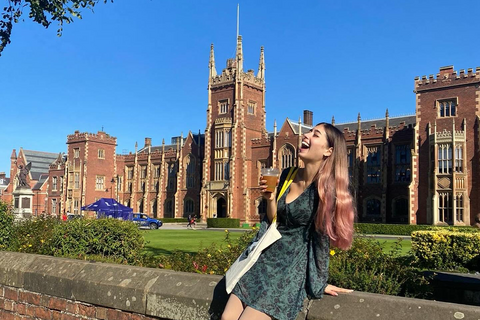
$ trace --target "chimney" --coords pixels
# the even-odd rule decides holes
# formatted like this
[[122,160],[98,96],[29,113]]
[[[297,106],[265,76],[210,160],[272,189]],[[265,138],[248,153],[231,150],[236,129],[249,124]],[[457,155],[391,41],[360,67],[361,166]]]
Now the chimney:
[[313,112],[308,110],[304,110],[304,118],[303,122],[305,126],[306,125],[312,127],[313,125]]
[[440,68],[440,75],[447,74],[451,74],[454,70],[454,66],[452,65],[448,66],[445,66]]
[[145,148],[151,146],[151,138],[147,138],[146,136],[145,141],[145,146],[144,146]]

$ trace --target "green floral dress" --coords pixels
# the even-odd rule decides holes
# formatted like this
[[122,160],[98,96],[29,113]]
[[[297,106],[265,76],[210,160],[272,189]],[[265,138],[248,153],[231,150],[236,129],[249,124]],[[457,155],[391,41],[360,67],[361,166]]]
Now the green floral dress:
[[[240,280],[232,291],[243,303],[272,317],[279,320],[292,320],[296,318],[303,305],[303,301],[307,296],[311,298],[321,298],[328,280],[329,248],[329,239],[326,235],[316,233],[314,225],[314,220],[316,209],[318,205],[318,193],[313,183],[295,200],[287,204],[285,199],[290,187],[285,192],[277,203],[277,211],[278,229],[283,237],[265,250],[254,265]],[[269,221],[265,218],[253,242],[264,233],[268,227]],[[282,173],[279,186],[281,186],[289,169]]]

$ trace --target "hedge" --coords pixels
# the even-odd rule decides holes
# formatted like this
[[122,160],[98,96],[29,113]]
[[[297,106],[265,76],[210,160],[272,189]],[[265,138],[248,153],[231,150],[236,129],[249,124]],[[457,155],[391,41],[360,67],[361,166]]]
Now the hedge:
[[239,228],[240,226],[240,219],[226,218],[207,218],[207,227],[210,228]]
[[410,236],[412,232],[417,231],[440,230],[444,230],[460,232],[480,232],[480,229],[475,228],[467,226],[443,226],[421,225],[392,224],[384,224],[362,223],[356,223],[355,228],[356,232],[362,234],[378,234],[399,235]]
[[456,232],[445,230],[439,231],[417,231],[412,233],[412,251],[418,265],[424,268],[429,268],[437,270],[456,270],[465,271],[464,268],[471,270],[480,271],[480,233],[466,232]]

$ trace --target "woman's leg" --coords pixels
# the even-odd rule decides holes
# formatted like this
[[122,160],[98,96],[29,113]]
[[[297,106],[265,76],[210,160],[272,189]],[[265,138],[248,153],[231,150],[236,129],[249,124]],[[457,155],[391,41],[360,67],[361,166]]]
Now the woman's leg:
[[235,295],[231,293],[230,298],[229,298],[224,311],[221,317],[221,320],[238,320],[244,310],[244,308],[243,304],[239,298]]
[[262,313],[262,312],[247,306],[241,315],[242,316],[238,319],[241,320],[271,320],[271,317],[264,313]]

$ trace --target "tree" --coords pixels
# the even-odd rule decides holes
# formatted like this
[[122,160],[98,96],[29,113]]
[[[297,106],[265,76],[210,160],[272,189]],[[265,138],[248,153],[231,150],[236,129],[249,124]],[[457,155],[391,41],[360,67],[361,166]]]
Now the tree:
[[29,17],[35,22],[47,28],[48,28],[53,21],[58,21],[57,35],[61,37],[63,29],[63,24],[73,22],[75,17],[81,19],[81,9],[89,9],[93,11],[94,6],[100,2],[107,3],[108,1],[113,2],[113,0],[7,0],[8,4],[3,10],[0,22],[0,56],[4,49],[10,42],[13,24],[19,22],[23,14],[24,10],[29,10]]

